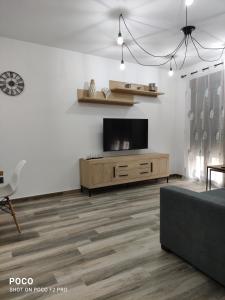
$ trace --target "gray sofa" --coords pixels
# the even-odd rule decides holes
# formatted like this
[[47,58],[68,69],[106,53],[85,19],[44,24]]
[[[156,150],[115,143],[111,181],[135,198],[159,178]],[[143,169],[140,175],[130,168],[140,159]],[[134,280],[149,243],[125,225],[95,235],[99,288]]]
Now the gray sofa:
[[184,259],[198,269],[225,286],[225,189],[220,189],[207,192],[198,193],[188,190],[172,186],[170,187],[161,188],[160,193],[160,240],[162,248],[172,252]]

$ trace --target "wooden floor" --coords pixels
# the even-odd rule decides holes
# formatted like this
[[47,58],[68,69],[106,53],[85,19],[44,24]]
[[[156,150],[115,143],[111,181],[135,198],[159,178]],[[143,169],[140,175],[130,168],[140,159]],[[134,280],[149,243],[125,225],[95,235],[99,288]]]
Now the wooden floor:
[[[0,213],[0,300],[15,299],[27,299],[99,300],[109,299],[118,300],[161,300],[166,299],[175,300],[190,300],[225,299],[225,289],[172,254],[167,253],[161,250],[159,242],[159,188],[167,184],[162,180],[159,184],[147,184],[129,187],[118,188],[107,192],[99,192],[90,198],[86,195],[79,194],[73,195],[65,195],[17,202],[15,206],[23,233],[19,235],[9,215]],[[33,287],[68,288],[68,292],[61,294],[35,292],[29,293],[9,293],[9,277],[32,277],[34,281]],[[175,180],[168,184],[183,186],[196,191],[202,191],[204,187],[196,183]]]

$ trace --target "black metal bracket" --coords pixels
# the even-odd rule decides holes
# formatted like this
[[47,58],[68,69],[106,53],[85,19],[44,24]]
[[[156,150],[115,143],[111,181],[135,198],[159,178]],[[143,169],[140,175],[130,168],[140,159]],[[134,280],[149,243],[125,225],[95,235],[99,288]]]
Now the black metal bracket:
[[194,26],[189,25],[191,26],[186,26],[181,29],[181,30],[184,34],[186,36],[193,34],[191,33],[197,28]]

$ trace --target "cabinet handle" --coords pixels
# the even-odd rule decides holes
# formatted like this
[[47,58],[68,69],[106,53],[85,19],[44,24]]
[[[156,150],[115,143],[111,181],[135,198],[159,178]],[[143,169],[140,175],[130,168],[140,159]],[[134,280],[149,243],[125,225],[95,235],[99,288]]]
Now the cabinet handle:
[[119,167],[121,168],[128,167],[128,165],[120,165]]
[[140,165],[148,165],[148,163],[140,163]]
[[116,175],[116,167],[113,167],[113,176],[115,179]]
[[153,163],[151,161],[151,172],[153,172]]
[[127,174],[122,174],[124,175],[119,175],[119,177],[127,177],[129,175]]
[[143,171],[145,172],[140,172],[141,176],[143,174],[149,174],[149,172],[147,171]]

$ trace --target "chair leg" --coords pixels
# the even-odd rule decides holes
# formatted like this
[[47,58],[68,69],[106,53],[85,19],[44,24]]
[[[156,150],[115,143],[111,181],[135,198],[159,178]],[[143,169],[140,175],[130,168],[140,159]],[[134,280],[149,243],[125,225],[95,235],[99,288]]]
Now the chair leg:
[[13,207],[9,198],[7,197],[6,199],[9,206],[9,208],[11,212],[11,214],[14,220],[16,226],[19,233],[21,233],[21,230],[16,218],[16,215]]

